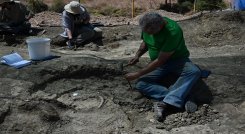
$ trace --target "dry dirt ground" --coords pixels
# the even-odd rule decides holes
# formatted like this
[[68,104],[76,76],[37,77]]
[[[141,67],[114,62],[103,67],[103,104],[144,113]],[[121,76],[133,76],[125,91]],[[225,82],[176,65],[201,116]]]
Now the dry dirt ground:
[[[3,134],[142,134],[214,134],[218,133],[227,134],[241,134],[245,133],[245,25],[245,12],[230,12],[217,12],[207,13],[195,18],[179,22],[183,29],[186,39],[186,43],[191,52],[191,60],[202,68],[211,70],[212,74],[206,79],[200,79],[193,89],[193,93],[196,97],[195,99],[199,105],[198,109],[195,113],[189,114],[182,110],[178,110],[174,109],[164,122],[160,123],[154,120],[152,106],[153,100],[147,98],[136,91],[131,89],[128,83],[122,76],[123,72],[120,67],[121,63],[125,63],[133,56],[140,44],[140,28],[136,25],[116,25],[112,26],[108,25],[100,27],[104,31],[102,40],[103,44],[98,47],[91,43],[83,47],[79,47],[77,51],[67,50],[59,46],[52,45],[52,54],[61,57],[50,60],[35,62],[31,65],[18,70],[4,65],[0,65],[0,133]],[[1,42],[0,47],[0,56],[10,53],[13,50],[22,55],[25,59],[29,59],[27,48],[25,42],[25,38],[42,37],[46,37],[53,38],[62,31],[61,27],[40,27],[35,30],[39,32],[34,36],[29,37],[21,36],[14,37],[17,41],[9,46],[6,42]],[[147,55],[143,55],[140,63],[134,66],[125,68],[127,72],[138,70],[146,65],[149,60]],[[170,77],[164,80],[166,85],[170,85],[174,78]],[[136,83],[133,80],[132,87]]]

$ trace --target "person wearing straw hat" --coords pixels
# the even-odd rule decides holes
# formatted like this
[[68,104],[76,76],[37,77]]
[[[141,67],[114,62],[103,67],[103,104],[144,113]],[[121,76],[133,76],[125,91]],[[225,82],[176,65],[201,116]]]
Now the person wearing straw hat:
[[64,10],[62,14],[62,23],[64,30],[65,31],[61,34],[59,34],[67,40],[67,45],[69,49],[73,49],[74,47],[74,42],[78,44],[83,44],[88,41],[92,41],[94,39],[101,38],[102,36],[102,30],[96,27],[89,23],[90,19],[90,16],[85,7],[78,2],[76,1],[71,1],[71,2],[66,5],[65,4]]
[[29,18],[30,20],[31,14],[27,9],[26,6],[19,2],[20,1],[8,0],[0,0],[0,30],[1,34],[9,34],[29,33],[29,30],[31,26],[29,22],[28,23]]

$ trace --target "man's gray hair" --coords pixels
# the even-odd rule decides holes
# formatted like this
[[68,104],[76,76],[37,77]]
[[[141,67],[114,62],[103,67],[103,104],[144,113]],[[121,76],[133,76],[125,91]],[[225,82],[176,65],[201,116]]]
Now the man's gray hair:
[[151,28],[152,31],[156,31],[159,30],[160,26],[164,23],[163,17],[159,14],[154,12],[150,12],[145,14],[140,18],[139,23],[139,25],[143,31],[144,30],[150,28]]

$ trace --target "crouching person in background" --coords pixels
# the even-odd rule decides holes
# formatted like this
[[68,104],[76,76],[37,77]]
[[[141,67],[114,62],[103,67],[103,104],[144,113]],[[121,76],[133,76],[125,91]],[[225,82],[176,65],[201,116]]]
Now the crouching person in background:
[[30,19],[32,15],[31,14],[27,9],[26,6],[19,2],[12,0],[0,0],[0,32],[2,35],[9,34],[29,34],[31,31],[31,24],[29,23],[29,19]]
[[84,44],[85,42],[92,41],[94,40],[102,37],[102,30],[96,27],[89,23],[90,19],[90,16],[85,7],[78,2],[76,1],[71,1],[69,4],[65,5],[64,9],[65,9],[62,14],[62,23],[64,30],[65,31],[61,34],[60,35],[64,38],[65,38],[67,46],[69,49],[73,49],[75,44]]

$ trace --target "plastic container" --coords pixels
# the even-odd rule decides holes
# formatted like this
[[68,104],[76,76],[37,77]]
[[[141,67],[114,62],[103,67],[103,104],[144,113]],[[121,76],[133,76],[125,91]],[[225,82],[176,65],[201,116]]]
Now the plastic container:
[[50,55],[50,41],[52,41],[48,38],[31,38],[33,39],[28,39],[26,40],[28,47],[29,56],[31,60],[43,60],[49,57]]

